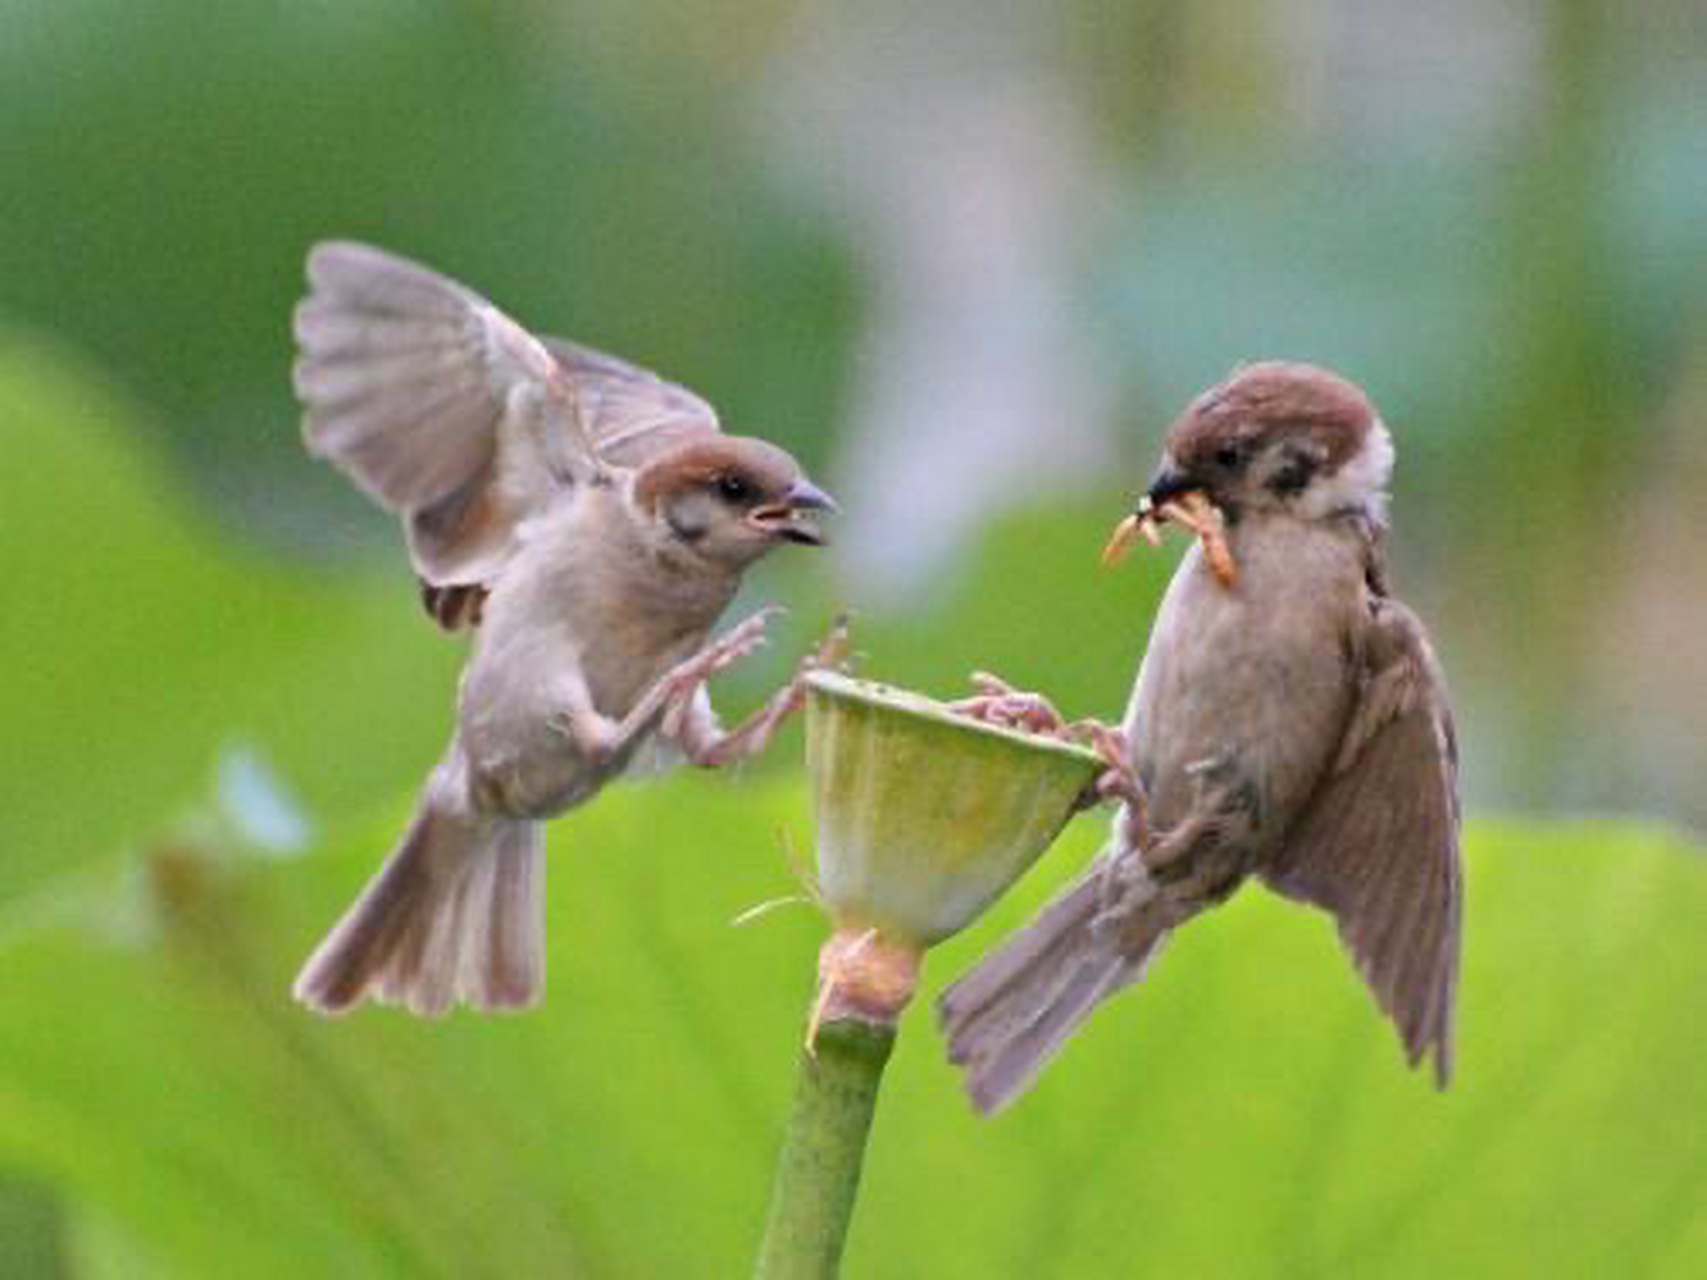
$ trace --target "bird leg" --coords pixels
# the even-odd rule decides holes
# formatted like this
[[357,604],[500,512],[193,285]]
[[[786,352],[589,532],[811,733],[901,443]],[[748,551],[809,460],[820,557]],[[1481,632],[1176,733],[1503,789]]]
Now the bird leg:
[[[1238,882],[1239,875],[1229,875],[1226,859],[1207,856],[1236,836],[1241,822],[1251,820],[1250,789],[1231,754],[1216,754],[1187,766],[1194,783],[1193,803],[1183,819],[1165,831],[1149,832],[1140,794],[1137,806],[1129,799],[1115,851],[1102,864],[1098,921],[1115,922],[1152,901],[1165,885],[1170,902],[1214,902]],[[1115,744],[1106,738],[1100,748],[1105,754]]]
[[1121,730],[1095,721],[1085,721],[1071,727],[1083,727],[1092,748],[1102,758],[1105,768],[1089,785],[1079,799],[1078,809],[1090,808],[1107,801],[1115,801],[1125,806],[1120,821],[1120,834],[1124,848],[1141,849],[1150,843],[1147,815],[1147,801],[1142,784],[1130,762],[1130,753],[1126,736]]
[[765,628],[770,618],[782,612],[779,606],[770,606],[758,611],[678,664],[652,684],[621,720],[613,720],[585,703],[571,708],[566,716],[567,728],[579,748],[592,760],[608,759],[629,750],[638,740],[653,731],[679,701],[690,699],[711,677],[740,661],[765,643]]
[[1215,841],[1220,827],[1217,817],[1196,810],[1176,826],[1142,843],[1121,843],[1103,862],[1098,894],[1099,906],[1095,920],[1096,928],[1118,928],[1141,909],[1151,905],[1166,885],[1169,901],[1191,896],[1180,894],[1181,881],[1191,874],[1198,854]]
[[1147,871],[1170,880],[1189,873],[1188,857],[1209,848],[1226,843],[1241,830],[1241,824],[1252,820],[1253,792],[1231,756],[1223,754],[1197,761],[1186,768],[1193,778],[1195,793],[1190,811],[1182,821],[1151,839],[1148,835],[1128,846],[1138,852]]
[[711,769],[763,752],[781,724],[805,702],[807,675],[816,670],[838,670],[847,658],[848,628],[846,615],[837,617],[824,639],[802,660],[793,677],[762,706],[737,727],[727,731],[720,730],[706,700],[695,697],[696,689],[678,698],[666,715],[661,732],[679,743],[693,764]]

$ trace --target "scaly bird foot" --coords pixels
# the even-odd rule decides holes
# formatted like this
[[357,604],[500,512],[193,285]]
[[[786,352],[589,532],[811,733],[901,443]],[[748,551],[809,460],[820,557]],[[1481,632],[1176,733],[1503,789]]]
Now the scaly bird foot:
[[1066,737],[1071,728],[1046,696],[1038,693],[1019,691],[997,676],[983,671],[974,671],[969,679],[978,693],[947,705],[949,710],[968,718],[1037,735]]
[[1079,721],[1068,727],[1069,734],[1086,742],[1103,761],[1105,768],[1087,787],[1078,802],[1080,808],[1090,808],[1107,801],[1115,801],[1124,806],[1121,830],[1124,847],[1139,850],[1149,843],[1146,796],[1130,760],[1130,749],[1126,736],[1121,730],[1094,720]]
[[[846,660],[848,644],[848,621],[846,615],[839,615],[822,641],[800,663],[793,677],[758,711],[736,729],[720,734],[710,741],[688,745],[689,758],[702,767],[718,767],[763,751],[783,722],[802,705],[805,699],[807,675],[816,670],[838,670]],[[685,717],[690,713],[693,689],[673,703],[661,729],[665,735],[680,740]]]
[[696,690],[713,676],[729,668],[767,643],[766,628],[770,619],[785,612],[781,606],[771,605],[761,609],[718,638],[709,642],[696,653],[673,668],[663,679],[672,700],[690,697]]

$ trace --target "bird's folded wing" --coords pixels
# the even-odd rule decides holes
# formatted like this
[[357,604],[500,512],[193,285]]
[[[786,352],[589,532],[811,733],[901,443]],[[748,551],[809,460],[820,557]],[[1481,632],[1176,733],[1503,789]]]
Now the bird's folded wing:
[[333,462],[379,503],[403,516],[416,567],[430,585],[489,582],[513,548],[516,526],[567,492],[595,478],[601,466],[581,427],[573,385],[541,343],[481,296],[427,268],[366,245],[331,241],[315,246],[306,261],[310,292],[294,312],[294,333],[300,350],[293,381],[305,408],[304,435],[310,451]]
[[1336,917],[1339,933],[1384,1011],[1396,1024],[1411,1064],[1432,1053],[1437,1081],[1443,1088],[1451,1073],[1454,1002],[1459,960],[1462,896],[1455,738],[1442,677],[1420,622],[1405,606],[1389,598],[1376,598],[1361,644],[1362,693],[1348,724],[1337,764],[1289,835],[1284,856],[1262,875],[1279,893],[1323,907]]

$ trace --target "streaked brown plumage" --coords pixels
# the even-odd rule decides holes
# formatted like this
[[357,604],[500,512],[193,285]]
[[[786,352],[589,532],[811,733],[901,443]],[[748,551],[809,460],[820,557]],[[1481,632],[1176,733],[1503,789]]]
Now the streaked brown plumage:
[[706,639],[751,564],[781,542],[821,543],[813,513],[834,505],[786,452],[761,440],[725,436],[704,400],[639,368],[560,339],[536,338],[472,291],[423,267],[365,245],[323,243],[308,255],[309,295],[296,310],[296,389],[305,406],[305,442],[402,520],[427,611],[446,629],[474,628],[474,647],[459,689],[457,729],[400,847],[303,968],[294,991],[310,1008],[337,1013],[368,997],[435,1014],[463,1001],[485,1008],[523,1007],[539,998],[543,980],[541,820],[589,799],[651,740],[665,738],[696,762],[713,765],[760,747],[800,696],[792,683],[741,728],[723,732],[702,684],[763,641],[764,613],[709,645]]
[[1138,978],[1170,932],[1256,875],[1278,892],[1333,912],[1352,958],[1397,1028],[1410,1062],[1432,1055],[1437,1083],[1449,1080],[1461,910],[1455,744],[1444,684],[1422,626],[1386,589],[1380,548],[1391,441],[1360,388],[1305,364],[1266,363],[1248,367],[1195,401],[1170,432],[1167,453],[1147,495],[1157,507],[1184,491],[1201,490],[1223,510],[1237,577],[1231,588],[1217,579],[1194,544],[1164,597],[1123,725],[1129,764],[1145,798],[1142,815],[1124,806],[1102,858],[1033,922],[949,989],[938,1004],[952,1060],[966,1066],[969,1093],[980,1110],[995,1111],[1023,1091],[1093,1008]]

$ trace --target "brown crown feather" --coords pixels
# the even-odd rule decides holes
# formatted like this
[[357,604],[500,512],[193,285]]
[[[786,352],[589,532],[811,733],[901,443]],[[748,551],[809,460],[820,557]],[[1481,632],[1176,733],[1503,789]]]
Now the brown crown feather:
[[1369,399],[1359,386],[1322,368],[1302,363],[1268,361],[1240,367],[1226,380],[1198,396],[1170,429],[1169,440],[1171,454],[1184,466],[1211,453],[1230,439],[1247,439],[1294,433],[1311,438],[1331,474],[1363,447],[1377,415]]
[[662,498],[701,485],[709,485],[724,475],[737,475],[749,482],[760,496],[772,500],[782,497],[801,476],[799,465],[785,450],[757,438],[722,436],[692,440],[655,458],[643,468],[635,480],[635,500],[644,510],[653,511]]

